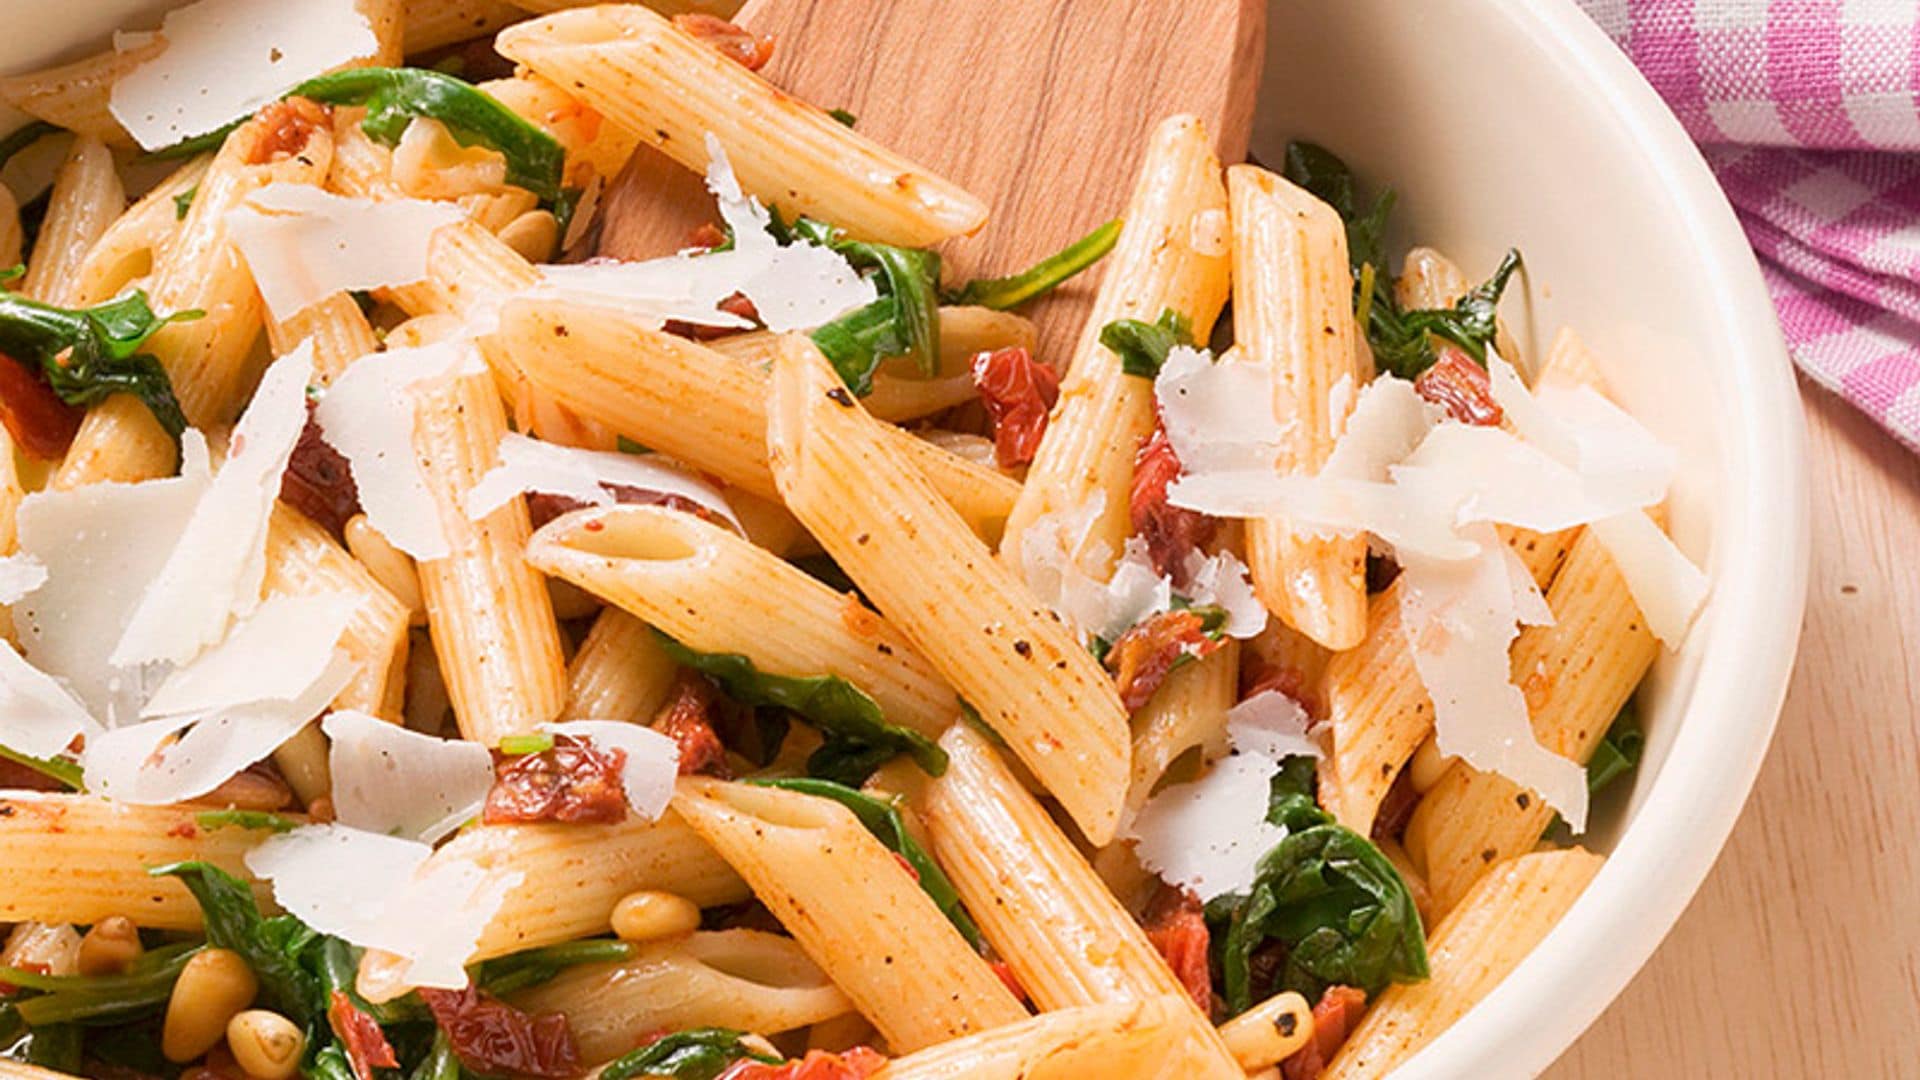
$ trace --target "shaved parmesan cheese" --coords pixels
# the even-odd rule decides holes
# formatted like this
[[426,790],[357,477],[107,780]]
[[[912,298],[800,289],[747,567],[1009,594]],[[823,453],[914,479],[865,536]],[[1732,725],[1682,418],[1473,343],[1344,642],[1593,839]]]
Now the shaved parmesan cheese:
[[1497,773],[1537,793],[1578,831],[1584,829],[1588,794],[1583,766],[1542,747],[1534,736],[1524,695],[1510,680],[1509,646],[1517,633],[1514,583],[1501,545],[1488,525],[1473,528],[1484,554],[1465,562],[1449,563],[1420,559],[1404,561],[1400,581],[1400,613],[1417,671],[1434,704],[1436,741],[1442,755],[1460,757],[1479,770]]
[[1643,505],[1641,493],[1578,473],[1534,447],[1497,428],[1449,422],[1437,425],[1405,463],[1389,468],[1397,485],[1415,488],[1444,503],[1457,507],[1455,521],[1460,524],[1497,521],[1549,534]]
[[1154,382],[1154,391],[1167,437],[1184,469],[1190,473],[1273,470],[1286,432],[1273,410],[1273,374],[1269,365],[1225,359],[1215,362],[1205,351],[1183,346],[1172,349]]
[[542,725],[542,729],[555,734],[586,739],[602,750],[619,749],[625,754],[622,778],[630,810],[646,821],[657,820],[667,807],[673,793],[679,765],[679,747],[671,737],[643,725],[614,721],[582,720]]
[[1509,363],[1490,354],[1489,371],[1493,394],[1516,432],[1547,455],[1580,475],[1588,489],[1607,501],[1623,506],[1646,507],[1664,499],[1676,467],[1676,456],[1637,421],[1589,387],[1546,386],[1537,393],[1529,392]]
[[1386,374],[1365,385],[1347,416],[1341,436],[1318,476],[1376,482],[1388,480],[1388,467],[1406,458],[1427,437],[1440,411],[1419,396],[1413,383]]
[[1454,507],[1432,491],[1413,486],[1343,479],[1241,471],[1180,478],[1168,487],[1170,504],[1223,517],[1283,517],[1307,527],[1344,534],[1373,533],[1397,551],[1440,560],[1470,559],[1478,553],[1478,546],[1458,536],[1453,527]]
[[1634,511],[1597,521],[1590,526],[1607,549],[1651,631],[1667,648],[1678,648],[1703,604],[1708,591],[1708,579],[1643,511]]
[[1286,828],[1266,822],[1270,782],[1276,763],[1263,755],[1250,753],[1227,756],[1196,781],[1171,786],[1152,797],[1129,828],[1140,863],[1169,883],[1191,890],[1204,900],[1250,888],[1255,878],[1259,859],[1288,834]]
[[[64,491],[49,490],[28,495],[17,513],[20,551],[40,561],[49,572],[44,584],[13,607],[13,613],[25,655],[34,666],[62,680],[95,717],[109,724],[134,721],[154,682],[141,670],[121,670],[107,662],[111,644],[119,640],[149,586],[168,559],[209,482],[203,467],[179,477],[131,485],[101,483]],[[197,432],[188,430],[188,448],[199,442]]]
[[487,925],[523,876],[519,871],[489,871],[466,859],[428,860],[433,849],[427,844],[331,824],[306,826],[272,838],[246,854],[248,870],[270,882],[275,900],[282,908],[316,930],[337,936],[357,946],[391,952],[409,962],[399,977],[408,985],[460,990],[469,983],[464,966]]
[[0,642],[0,745],[19,753],[37,757],[49,757],[64,751],[76,735],[87,735],[91,739],[100,728],[83,706],[50,676],[31,665],[10,647]]
[[335,819],[344,826],[433,844],[479,812],[495,779],[492,756],[485,746],[467,740],[435,738],[352,710],[337,710],[326,716],[321,728],[331,741],[329,759]]
[[265,600],[251,616],[236,623],[226,638],[188,665],[174,669],[147,702],[141,713],[147,717],[202,714],[262,701],[291,701],[307,693],[332,663],[334,650],[357,608],[355,598],[342,592],[294,596],[275,596]]
[[338,292],[411,284],[428,277],[428,257],[434,235],[441,227],[462,220],[463,214],[454,204],[401,198],[374,200],[333,195],[307,184],[275,183],[260,189],[224,217],[229,234],[245,259],[272,317],[281,321]]
[[112,83],[109,110],[144,149],[153,150],[214,130],[279,97],[300,82],[376,53],[379,45],[372,28],[354,0],[200,0],[169,12],[160,26],[165,49]]
[[12,605],[44,585],[50,574],[45,564],[30,555],[15,554],[0,559],[0,605]]
[[1238,639],[1252,638],[1264,630],[1268,621],[1268,612],[1255,593],[1247,566],[1231,552],[1224,550],[1210,558],[1196,551],[1188,553],[1184,568],[1187,596],[1195,606],[1218,606],[1227,613],[1226,636]]
[[1276,766],[1290,756],[1323,757],[1322,748],[1308,736],[1310,718],[1301,704],[1280,691],[1269,689],[1255,694],[1233,706],[1226,714],[1228,735],[1231,746],[1238,751],[1263,757]]
[[347,460],[369,523],[393,545],[420,561],[442,558],[450,553],[433,496],[421,472],[413,447],[416,399],[410,388],[428,380],[485,370],[484,363],[470,340],[388,350],[359,359],[334,381],[314,412],[326,440]]
[[121,668],[157,659],[182,664],[223,636],[233,615],[249,612],[257,604],[264,576],[268,524],[286,468],[307,418],[305,391],[313,371],[313,346],[309,340],[269,367],[244,415],[234,427],[225,464],[203,495],[162,569],[147,590],[108,659]]
[[684,470],[662,464],[656,456],[582,450],[536,440],[517,433],[508,433],[500,442],[498,464],[467,492],[468,516],[478,521],[524,491],[558,495],[592,505],[612,505],[616,500],[609,487],[626,487],[684,498],[728,521],[739,531],[745,532],[719,489]]
[[1518,623],[1529,626],[1551,626],[1556,622],[1555,617],[1531,571],[1513,548],[1505,544],[1498,544],[1495,549],[1503,555],[1510,585],[1513,604]]

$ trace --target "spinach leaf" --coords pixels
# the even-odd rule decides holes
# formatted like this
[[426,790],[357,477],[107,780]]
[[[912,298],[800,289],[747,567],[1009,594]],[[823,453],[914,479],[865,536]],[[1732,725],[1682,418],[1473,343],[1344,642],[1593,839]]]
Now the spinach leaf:
[[[1295,990],[1314,1001],[1329,984],[1353,985],[1375,995],[1390,982],[1424,979],[1429,974],[1423,930],[1406,885],[1391,863],[1370,841],[1337,823],[1314,803],[1312,759],[1287,758],[1271,782],[1268,820],[1290,832],[1261,858],[1251,891],[1214,898],[1207,906],[1207,918],[1215,936],[1216,965],[1229,1013],[1238,1014],[1274,990]],[[1272,987],[1255,987],[1252,954],[1271,939],[1285,945],[1286,957]]]
[[201,312],[191,311],[160,317],[150,309],[145,293],[136,289],[114,300],[93,307],[74,310],[41,303],[10,292],[0,293],[0,352],[42,373],[57,397],[71,405],[91,404],[117,393],[130,393],[141,400],[176,441],[187,425],[167,374],[153,356],[139,352],[149,337],[169,322],[200,317]]
[[263,917],[248,885],[212,864],[193,861],[150,868],[150,875],[177,877],[193,893],[202,910],[208,943],[235,951],[247,961],[259,982],[262,999],[271,1007],[306,1027],[326,1012],[326,988],[309,964],[325,937],[291,916]]
[[196,824],[203,830],[213,830],[226,827],[268,831],[276,833],[289,832],[299,826],[295,821],[277,813],[251,810],[228,809],[202,812],[195,815]]
[[190,210],[192,203],[197,196],[198,183],[173,197],[173,201],[175,208],[176,220],[184,220]]
[[982,306],[998,310],[1008,309],[1041,296],[1092,265],[1107,254],[1114,246],[1121,232],[1122,221],[1115,219],[1105,223],[1077,241],[1019,273],[1001,278],[974,280],[947,295],[948,303]]
[[789,225],[775,210],[767,229],[782,245],[804,242],[826,247],[844,256],[857,269],[876,271],[879,299],[815,329],[810,335],[851,391],[862,397],[871,391],[873,374],[883,360],[898,357],[910,358],[923,376],[931,378],[939,373],[939,299],[940,257],[936,252],[847,239],[838,228],[803,216]]
[[600,1080],[633,1080],[644,1077],[670,1077],[676,1080],[712,1080],[734,1063],[744,1059],[767,1064],[777,1064],[781,1059],[756,1052],[743,1043],[744,1032],[721,1028],[700,1028],[673,1033],[617,1059],[600,1070]]
[[900,753],[908,753],[921,768],[933,776],[944,774],[948,757],[932,740],[912,729],[888,723],[875,699],[841,677],[826,675],[806,677],[772,675],[758,670],[750,658],[739,654],[700,653],[655,630],[663,649],[677,662],[713,677],[733,700],[750,707],[775,706],[797,714],[822,731],[825,743],[808,758],[808,773],[854,786],[860,785],[873,770]]
[[12,1004],[0,1002],[0,1059],[20,1062],[73,1075],[80,1071],[83,1058],[84,1030],[76,1023],[59,1023],[30,1026],[20,1017]]
[[[293,87],[284,97],[303,97],[330,105],[366,105],[368,112],[361,129],[371,138],[389,147],[397,144],[409,122],[417,116],[439,120],[460,145],[482,145],[501,153],[506,161],[506,181],[531,191],[545,204],[562,199],[561,181],[565,152],[556,140],[478,88],[454,76],[430,69],[369,67],[342,70],[310,79]],[[154,152],[153,157],[169,158],[187,156],[215,149],[245,118],[217,130]]]
[[898,855],[913,869],[922,888],[971,945],[978,949],[983,945],[980,932],[966,912],[956,889],[940,867],[918,843],[907,829],[896,805],[868,795],[851,787],[827,780],[808,778],[755,780],[750,782],[830,799],[850,809],[867,830]]
[[83,769],[79,763],[62,757],[39,758],[17,752],[0,745],[0,760],[5,760],[23,766],[61,783],[74,791],[83,791]]
[[1614,781],[1632,771],[1638,764],[1644,750],[1645,737],[1640,727],[1634,702],[1629,701],[1620,711],[1587,764],[1587,779],[1590,795],[1597,795]]
[[631,958],[634,948],[631,943],[610,939],[586,939],[526,950],[486,960],[474,967],[472,978],[477,987],[498,997],[551,980],[566,968],[580,964],[623,961]]
[[1116,320],[1105,325],[1100,332],[1099,343],[1119,356],[1124,374],[1154,379],[1174,346],[1194,346],[1191,322],[1183,315],[1171,309],[1165,309],[1154,323],[1128,319]]
[[835,108],[828,111],[828,115],[846,127],[853,128],[857,122],[857,118],[854,114],[843,108]]
[[164,1007],[181,969],[201,946],[191,943],[180,943],[149,950],[124,974],[86,976],[56,976],[0,966],[0,981],[38,993],[11,1003],[20,1019],[36,1029],[68,1023],[135,1019]]

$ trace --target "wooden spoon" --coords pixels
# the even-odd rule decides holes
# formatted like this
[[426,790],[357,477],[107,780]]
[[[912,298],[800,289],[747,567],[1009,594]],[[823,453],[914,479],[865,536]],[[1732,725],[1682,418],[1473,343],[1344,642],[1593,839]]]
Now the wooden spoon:
[[[941,245],[948,283],[1018,271],[1123,211],[1148,130],[1170,113],[1193,113],[1214,133],[1222,162],[1244,161],[1265,45],[1265,0],[749,0],[734,21],[777,42],[763,75],[798,98],[855,114],[859,131],[984,199],[992,213],[979,233]],[[652,258],[684,247],[691,229],[715,216],[699,178],[645,146],[604,195],[599,253],[623,259]],[[1041,356],[1064,365],[1085,319],[1097,281],[1097,269],[1023,311],[1038,323]]]

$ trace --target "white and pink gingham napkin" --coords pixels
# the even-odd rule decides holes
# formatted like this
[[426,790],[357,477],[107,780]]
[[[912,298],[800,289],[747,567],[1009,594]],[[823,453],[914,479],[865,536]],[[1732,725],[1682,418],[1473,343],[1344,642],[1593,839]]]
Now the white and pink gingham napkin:
[[1759,255],[1790,350],[1805,374],[1865,411],[1911,448],[1920,451],[1920,0],[1580,0],[1581,4],[1629,55],[1702,147]]

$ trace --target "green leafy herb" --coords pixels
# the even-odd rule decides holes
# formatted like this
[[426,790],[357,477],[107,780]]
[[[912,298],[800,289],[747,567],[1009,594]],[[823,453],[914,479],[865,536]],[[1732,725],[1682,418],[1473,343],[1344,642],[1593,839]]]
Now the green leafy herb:
[[[409,1075],[409,1080],[461,1080],[464,1074],[459,1060],[445,1031],[436,1027],[432,1044],[427,1054]],[[353,1075],[349,1066],[348,1077]]]
[[842,108],[835,108],[828,111],[828,115],[838,122],[851,129],[856,125],[857,117],[852,113]]
[[745,1059],[767,1064],[777,1064],[781,1059],[756,1052],[743,1042],[744,1032],[720,1028],[699,1028],[670,1034],[611,1062],[600,1071],[600,1080],[631,1080],[666,1077],[676,1080],[712,1080],[734,1063]]
[[192,861],[150,868],[150,875],[176,877],[192,892],[202,910],[208,943],[237,952],[248,962],[258,980],[264,1002],[304,1026],[326,1011],[325,985],[311,968],[309,950],[317,949],[324,937],[290,915],[264,918],[249,887],[234,876],[206,862]]
[[515,991],[549,981],[566,968],[582,964],[624,961],[631,958],[635,949],[630,943],[611,939],[586,939],[526,950],[486,960],[475,966],[472,977],[478,987],[496,996],[504,996]]
[[[1390,982],[1424,979],[1429,972],[1422,927],[1404,880],[1373,843],[1339,824],[1317,806],[1312,794],[1313,762],[1303,757],[1284,761],[1270,785],[1269,821],[1286,827],[1289,834],[1261,858],[1251,891],[1214,898],[1206,907],[1216,940],[1216,966],[1229,1012],[1238,1014],[1273,990],[1295,990],[1314,1001],[1329,984],[1353,985],[1375,995]],[[1271,987],[1255,987],[1252,954],[1270,938],[1286,945],[1286,958]]]
[[648,454],[653,452],[650,448],[625,436],[617,436],[616,447],[619,452],[636,455]]
[[[1229,616],[1225,609],[1217,605],[1194,605],[1189,598],[1176,593],[1170,597],[1169,610],[1185,610],[1194,612],[1200,619],[1200,629],[1203,636],[1212,641],[1219,641],[1224,635]],[[1090,635],[1087,645],[1095,659],[1104,664],[1117,641]],[[1167,671],[1171,672],[1197,659],[1191,652],[1183,652],[1174,658]]]
[[713,677],[733,700],[750,707],[773,706],[794,712],[822,731],[824,742],[807,760],[808,773],[857,787],[882,764],[901,753],[909,754],[922,769],[934,776],[944,774],[948,757],[932,740],[914,730],[888,723],[876,700],[843,678],[828,675],[805,677],[771,675],[758,670],[749,658],[740,654],[699,653],[656,631],[663,648],[675,661]]
[[198,191],[198,185],[196,184],[173,197],[176,215],[176,220],[184,220],[189,211]]
[[503,755],[515,756],[542,753],[553,748],[555,744],[553,734],[546,732],[509,735],[501,738],[497,747]]
[[971,945],[978,949],[983,942],[979,931],[966,912],[956,889],[940,867],[915,840],[907,828],[896,805],[834,781],[809,778],[756,780],[750,782],[830,799],[848,808],[859,818],[863,826],[888,848],[898,854],[914,871],[922,888]]
[[1640,727],[1634,703],[1630,700],[1620,711],[1587,764],[1587,779],[1590,795],[1597,795],[1617,779],[1632,771],[1638,765],[1644,750],[1645,736]]
[[948,295],[949,303],[982,306],[999,310],[1009,309],[1039,297],[1091,266],[1110,251],[1120,235],[1122,222],[1115,218],[1100,226],[1085,236],[1020,273],[1000,278],[975,280]]
[[264,830],[276,833],[288,832],[298,827],[298,823],[280,814],[262,811],[233,809],[202,812],[195,815],[196,822],[200,828],[207,830],[231,827],[253,830]]
[[83,770],[79,763],[61,757],[41,758],[29,756],[0,745],[0,758],[31,769],[60,783],[75,791],[84,791]]
[[1191,323],[1184,315],[1166,308],[1155,322],[1149,323],[1130,319],[1116,320],[1105,325],[1100,332],[1100,343],[1119,357],[1125,374],[1151,379],[1155,378],[1174,346],[1194,346]]
[[0,1002],[0,1059],[21,1062],[74,1075],[82,1070],[85,1029],[75,1023],[60,1023],[29,1027],[11,1003]]
[[[452,75],[430,69],[373,67],[348,69],[313,78],[294,86],[286,95],[334,105],[365,105],[368,111],[361,130],[380,144],[394,147],[414,117],[437,119],[462,146],[482,145],[501,153],[506,161],[506,181],[527,189],[547,204],[560,201],[564,151],[556,140],[478,88]],[[153,156],[165,158],[189,156],[216,148],[245,118],[215,131],[155,152]]]
[[77,1021],[97,1022],[133,1019],[163,1007],[181,970],[200,946],[193,943],[179,943],[152,949],[142,955],[125,974],[56,976],[10,967],[0,967],[0,981],[37,993],[12,1003],[20,1019],[36,1029]]
[[783,244],[806,242],[830,248],[859,269],[876,270],[880,299],[813,330],[811,337],[853,393],[863,396],[871,391],[873,373],[884,359],[909,357],[925,377],[933,377],[939,373],[939,298],[940,258],[936,252],[847,239],[836,227],[804,216],[788,224],[775,212],[767,228]]
[[71,310],[31,300],[12,292],[0,294],[0,352],[43,373],[55,395],[68,404],[89,405],[117,393],[129,393],[140,399],[168,433],[178,439],[187,424],[167,375],[154,357],[139,351],[150,336],[171,321],[201,317],[201,312],[191,311],[160,317],[150,309],[145,293],[136,289],[114,300],[90,308]]
[[851,392],[858,396],[871,394],[874,374],[885,359],[905,353],[909,346],[902,332],[897,303],[890,297],[883,297],[812,330],[810,336]]

